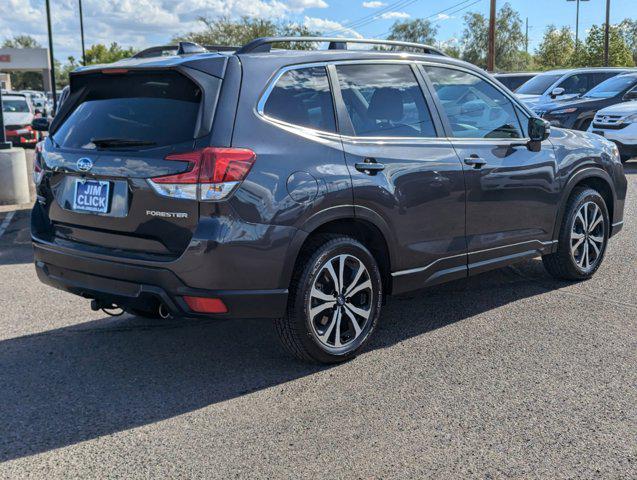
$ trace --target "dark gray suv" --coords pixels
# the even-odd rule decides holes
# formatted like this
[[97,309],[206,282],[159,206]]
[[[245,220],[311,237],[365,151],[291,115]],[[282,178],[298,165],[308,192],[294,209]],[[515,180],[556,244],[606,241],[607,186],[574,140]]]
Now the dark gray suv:
[[[587,280],[601,265],[608,239],[622,228],[626,181],[616,146],[596,135],[552,128],[482,70],[421,45],[375,41],[308,38],[294,41],[330,41],[328,50],[274,50],[271,45],[292,40],[264,37],[233,51],[210,51],[192,44],[159,48],[163,56],[153,50],[114,64],[81,68],[71,75],[70,95],[49,127],[42,119],[34,126],[51,132],[37,148],[35,170],[38,198],[31,217],[36,270],[42,282],[92,300],[92,308],[119,308],[144,316],[233,317],[274,318],[284,346],[300,359],[336,363],[351,357],[363,347],[377,326],[384,297],[472,275],[541,255],[549,272],[560,279]],[[347,50],[352,43],[385,43],[384,50]]]

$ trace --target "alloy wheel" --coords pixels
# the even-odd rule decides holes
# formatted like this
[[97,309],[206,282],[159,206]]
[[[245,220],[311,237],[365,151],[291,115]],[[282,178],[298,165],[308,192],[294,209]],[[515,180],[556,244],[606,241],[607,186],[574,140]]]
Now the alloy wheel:
[[362,261],[350,254],[340,254],[329,259],[321,268],[315,278],[311,288],[308,308],[311,327],[318,341],[329,351],[340,351],[347,350],[361,335],[365,331],[371,315],[374,296],[371,279],[368,271]]
[[595,267],[600,260],[603,252],[605,239],[605,231],[604,218],[601,209],[595,202],[590,201],[583,204],[576,213],[571,232],[570,241],[571,255],[578,267],[585,271],[587,271]]

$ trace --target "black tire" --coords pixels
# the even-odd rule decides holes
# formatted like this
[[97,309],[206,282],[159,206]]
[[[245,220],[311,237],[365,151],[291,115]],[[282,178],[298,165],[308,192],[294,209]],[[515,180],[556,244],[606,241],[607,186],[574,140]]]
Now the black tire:
[[[287,312],[285,316],[275,321],[276,330],[285,349],[298,359],[309,362],[330,364],[342,362],[353,358],[364,346],[377,326],[380,314],[383,294],[381,274],[376,260],[367,248],[360,242],[350,237],[329,234],[318,236],[310,242],[298,262],[291,282]],[[355,269],[349,264],[343,268],[343,279],[340,283],[345,285],[338,294],[334,288],[333,297],[340,302],[311,318],[310,311],[314,302],[333,303],[317,299],[311,291],[319,286],[322,293],[330,278],[327,273],[328,262],[341,262],[341,256],[345,258],[344,262],[364,267],[361,280],[356,281]],[[352,309],[347,313],[348,305],[357,307],[356,301],[362,302],[369,313],[367,318],[355,316],[357,329],[347,315],[353,315]],[[357,285],[367,284],[367,279],[371,284],[365,290],[348,297],[342,293]],[[333,334],[334,346],[329,345]],[[320,328],[324,328],[322,342]],[[336,278],[331,285],[335,286]],[[328,280],[322,283],[323,278]]]
[[579,126],[578,130],[583,131],[587,131],[593,119],[591,117],[590,119],[586,119],[581,122]]
[[[558,279],[569,280],[585,280],[591,278],[602,263],[607,245],[609,233],[609,216],[606,204],[600,193],[591,188],[576,188],[569,197],[559,234],[557,252],[542,256],[543,263],[549,274]],[[576,254],[571,254],[571,241],[578,243],[571,236],[577,218],[578,213],[583,206],[592,202],[599,207],[603,221],[603,226],[594,232],[596,237],[591,233],[590,237],[603,239],[597,255],[592,263],[586,268],[578,263]],[[589,235],[587,234],[582,242],[590,244],[585,248],[590,248],[590,252],[594,252],[592,245],[593,241],[589,239]],[[576,252],[583,251],[583,247],[579,247]]]

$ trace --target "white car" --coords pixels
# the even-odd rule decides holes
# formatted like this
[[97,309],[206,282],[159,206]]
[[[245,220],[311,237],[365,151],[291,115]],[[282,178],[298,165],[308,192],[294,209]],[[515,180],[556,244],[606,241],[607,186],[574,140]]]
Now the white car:
[[618,145],[623,162],[637,156],[637,101],[630,101],[610,106],[600,110],[596,114],[593,121],[589,127],[588,131],[602,136],[614,142]]
[[15,93],[3,94],[3,105],[2,112],[7,140],[12,142],[15,146],[22,146],[35,145],[39,139],[38,133],[32,129],[31,124],[34,118],[34,110],[32,105],[25,94]]
[[632,71],[628,68],[614,68],[582,68],[553,70],[544,72],[533,77],[517,89],[515,93],[518,98],[524,102],[537,113],[541,115],[551,103],[557,99],[562,100],[568,100],[583,94],[602,82],[621,73]]

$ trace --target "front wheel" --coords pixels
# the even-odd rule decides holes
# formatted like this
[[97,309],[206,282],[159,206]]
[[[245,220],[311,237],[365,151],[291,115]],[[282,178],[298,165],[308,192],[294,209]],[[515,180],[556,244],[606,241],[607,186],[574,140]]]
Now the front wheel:
[[542,256],[543,263],[548,272],[556,278],[570,280],[584,280],[590,278],[597,271],[603,259],[608,241],[610,221],[606,204],[603,198],[597,191],[590,188],[579,188],[571,194],[562,223],[559,236],[557,252]]
[[297,266],[298,270],[292,278],[287,315],[276,321],[277,330],[285,349],[301,360],[323,363],[336,363],[350,359],[361,349],[377,326],[382,302],[382,282],[378,264],[368,249],[360,242],[350,237],[330,235],[315,238]]

